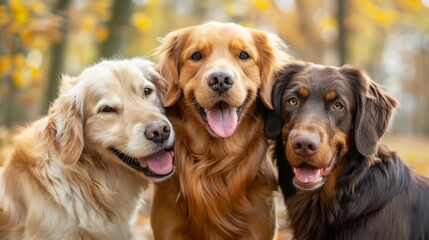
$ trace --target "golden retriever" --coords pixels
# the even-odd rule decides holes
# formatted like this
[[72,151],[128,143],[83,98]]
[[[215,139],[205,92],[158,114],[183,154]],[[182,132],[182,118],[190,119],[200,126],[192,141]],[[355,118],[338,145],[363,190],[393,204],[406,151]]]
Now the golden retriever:
[[158,69],[168,82],[168,88],[165,100],[166,113],[177,133],[174,147],[177,172],[172,178],[156,185],[152,204],[151,221],[155,239],[272,239],[275,233],[275,222],[273,196],[273,191],[277,189],[277,183],[271,161],[267,154],[268,146],[263,133],[263,115],[267,108],[272,108],[270,97],[274,72],[289,58],[285,52],[286,45],[276,35],[230,23],[209,22],[209,23],[177,30],[168,34],[160,45]]
[[4,171],[1,182],[1,194],[0,239],[131,239],[129,226],[130,222],[135,215],[141,193],[151,181],[159,182],[171,176],[174,171],[172,149],[175,134],[162,106],[163,97],[166,89],[166,82],[154,69],[153,63],[140,57],[130,60],[106,60],[85,70],[77,77],[63,76],[59,96],[51,107],[47,116],[24,129],[15,139],[15,149],[11,159]]

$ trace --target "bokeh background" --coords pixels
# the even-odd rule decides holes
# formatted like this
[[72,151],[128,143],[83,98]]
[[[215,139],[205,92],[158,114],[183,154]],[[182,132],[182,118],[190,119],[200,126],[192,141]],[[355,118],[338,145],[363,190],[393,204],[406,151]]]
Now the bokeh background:
[[296,58],[321,64],[334,65],[351,64],[365,69],[371,77],[397,99],[400,105],[396,112],[389,130],[383,140],[420,173],[429,177],[429,0],[220,0],[92,0],[0,0],[0,161],[10,153],[11,139],[17,128],[30,122],[45,114],[50,104],[57,95],[59,76],[63,73],[76,76],[82,69],[99,61],[104,58],[145,56],[156,61],[152,50],[159,45],[159,38],[176,29],[209,21],[235,22],[245,26],[257,28],[278,34],[289,46],[289,53]]

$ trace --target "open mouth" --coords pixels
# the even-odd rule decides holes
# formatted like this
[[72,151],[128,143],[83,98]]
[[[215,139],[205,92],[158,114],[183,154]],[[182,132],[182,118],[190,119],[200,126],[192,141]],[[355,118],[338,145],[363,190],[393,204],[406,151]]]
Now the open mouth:
[[173,151],[170,149],[166,150],[162,150],[158,152],[153,153],[147,156],[137,158],[127,155],[119,150],[114,148],[109,149],[124,163],[132,168],[141,172],[145,175],[149,177],[157,179],[165,177],[171,175],[174,170],[173,159]]
[[303,164],[298,167],[293,167],[293,169],[295,176],[293,180],[296,187],[303,190],[311,191],[317,189],[323,185],[326,176],[332,171],[336,164],[340,154],[340,151],[337,151],[330,162],[328,166],[324,168],[317,168],[312,166],[308,164]]
[[240,117],[248,98],[246,96],[246,99],[241,106],[237,107],[233,107],[224,102],[219,102],[209,109],[203,108],[195,99],[194,103],[203,121],[208,123],[208,125],[213,132],[217,135],[221,137],[229,137],[233,134],[237,127]]

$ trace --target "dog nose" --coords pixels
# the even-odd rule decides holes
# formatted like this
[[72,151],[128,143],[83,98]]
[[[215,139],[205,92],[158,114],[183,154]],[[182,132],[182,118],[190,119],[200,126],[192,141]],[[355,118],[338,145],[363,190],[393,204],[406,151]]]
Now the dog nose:
[[318,138],[316,136],[308,134],[301,134],[297,136],[293,139],[292,145],[293,149],[296,154],[301,155],[311,156],[315,154],[318,150],[320,142]]
[[171,129],[170,125],[169,125],[166,121],[162,120],[160,121],[156,121],[148,124],[144,133],[147,139],[156,143],[161,143],[164,141],[169,138]]
[[215,71],[209,74],[208,79],[208,84],[210,88],[216,92],[220,93],[224,93],[230,89],[233,85],[235,81],[234,78],[233,74],[229,72],[224,70],[219,70],[221,71]]

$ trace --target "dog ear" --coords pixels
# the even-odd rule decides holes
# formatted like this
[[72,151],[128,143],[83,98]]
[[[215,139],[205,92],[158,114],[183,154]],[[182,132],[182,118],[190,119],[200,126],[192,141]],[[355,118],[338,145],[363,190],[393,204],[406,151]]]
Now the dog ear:
[[167,90],[164,102],[164,107],[169,107],[176,103],[180,96],[181,96],[181,92],[179,84],[180,54],[188,38],[191,27],[177,30],[166,35],[161,41],[161,45],[157,49],[159,60],[157,70],[167,81]]
[[84,145],[83,128],[83,116],[82,111],[80,108],[82,99],[78,99],[77,94],[73,94],[70,90],[75,83],[77,79],[66,76],[63,76],[60,91],[60,95],[49,109],[48,123],[44,132],[45,137],[48,141],[52,155],[53,153],[62,165],[67,166],[72,165],[78,161],[82,153]]
[[383,91],[379,85],[373,81],[361,70],[346,65],[341,68],[341,70],[348,78],[353,80],[352,85],[355,87],[356,113],[354,121],[354,138],[357,149],[361,154],[367,157],[371,156],[376,153],[378,141],[383,135],[387,129],[393,112],[397,104],[396,100],[390,95]]
[[283,67],[282,71],[277,74],[276,80],[272,88],[272,97],[271,97],[273,105],[273,110],[268,110],[268,112],[265,124],[265,137],[272,139],[276,139],[281,134],[282,122],[282,97],[285,90],[289,82],[294,76],[295,74],[299,72],[305,68],[306,64],[302,62],[295,62],[287,65]]
[[286,52],[287,46],[277,35],[270,33],[253,29],[249,30],[251,32],[260,57],[259,66],[261,73],[261,86],[259,90],[259,94],[262,101],[267,108],[273,109],[271,98],[271,92],[272,88],[275,78],[276,73],[280,70],[282,66],[290,60],[289,56]]

